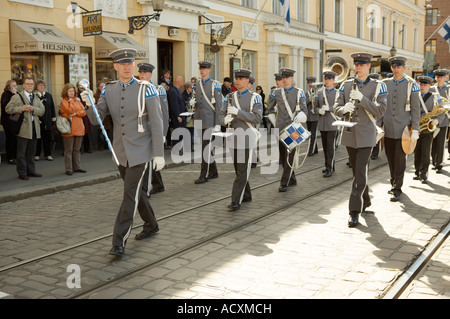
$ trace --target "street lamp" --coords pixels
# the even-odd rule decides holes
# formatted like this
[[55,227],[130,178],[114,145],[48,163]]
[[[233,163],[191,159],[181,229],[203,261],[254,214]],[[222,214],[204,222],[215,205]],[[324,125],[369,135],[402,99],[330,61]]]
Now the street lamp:
[[397,52],[397,50],[394,45],[393,45],[391,49],[390,50],[390,55],[391,57],[396,56]]
[[128,17],[129,23],[129,28],[128,32],[129,34],[133,34],[135,29],[136,30],[140,30],[144,28],[148,23],[150,20],[154,19],[158,21],[160,17],[160,15],[163,10],[164,4],[164,0],[152,0],[153,10],[155,13],[148,15],[136,16]]

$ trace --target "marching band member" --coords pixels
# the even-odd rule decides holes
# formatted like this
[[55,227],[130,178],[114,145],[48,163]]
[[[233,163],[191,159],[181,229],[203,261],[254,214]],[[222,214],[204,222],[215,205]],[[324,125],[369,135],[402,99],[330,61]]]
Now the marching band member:
[[359,214],[365,211],[365,209],[371,205],[369,194],[368,181],[368,166],[372,148],[376,145],[377,132],[375,119],[382,117],[386,110],[387,90],[385,84],[380,81],[371,79],[368,76],[371,65],[370,61],[373,55],[369,53],[355,53],[351,55],[353,59],[357,75],[355,79],[345,81],[341,86],[334,106],[335,114],[339,117],[344,117],[349,118],[351,122],[356,122],[357,124],[350,128],[344,128],[342,138],[342,145],[346,146],[352,167],[354,177],[349,202],[349,213],[350,217],[348,223],[349,228],[358,226]]
[[[421,180],[422,184],[426,184],[428,179],[428,170],[430,162],[430,154],[433,137],[433,130],[429,130],[421,127],[419,138],[415,149],[414,156],[415,175],[413,179],[416,180]],[[421,118],[430,113],[434,107],[439,105],[442,101],[440,97],[439,93],[431,92],[430,90],[431,86],[434,81],[431,77],[425,76],[419,76],[418,80],[420,84],[420,95],[419,95]],[[445,115],[446,114],[442,113],[439,115],[430,117],[430,125],[436,127]]]
[[[280,71],[284,87],[275,89],[271,94],[271,98],[268,107],[269,119],[273,125],[281,130],[292,123],[293,121],[306,123],[308,111],[306,105],[306,97],[302,89],[293,86],[293,76],[296,71],[288,68],[282,68]],[[286,147],[280,147],[280,156],[283,160],[283,173],[281,179],[279,190],[281,192],[286,192],[289,185],[297,185],[295,174],[292,174],[292,168],[294,164],[295,151],[288,154]],[[276,104],[278,109],[277,116],[275,114],[275,108]]]
[[337,120],[333,108],[337,91],[334,86],[336,73],[332,71],[326,71],[323,73],[324,79],[324,86],[318,93],[315,98],[315,113],[319,114],[318,125],[318,130],[320,131],[321,135],[325,161],[325,168],[323,177],[331,177],[334,170],[335,152],[335,142],[337,127],[332,125],[333,122]]
[[[144,221],[143,231],[136,235],[136,239],[142,239],[151,236],[159,230],[158,224],[149,201],[142,186],[145,174],[151,164],[155,170],[160,170],[165,166],[164,153],[163,118],[157,91],[155,85],[142,83],[133,77],[133,72],[135,65],[136,50],[127,48],[113,51],[110,55],[114,62],[114,67],[118,74],[118,80],[106,84],[103,89],[97,105],[100,120],[104,119],[107,115],[111,115],[114,125],[114,132],[113,147],[119,163],[118,167],[121,177],[124,181],[124,189],[123,200],[116,219],[113,235],[113,246],[110,255],[121,256],[125,253],[125,246],[132,229],[133,220],[137,210]],[[80,96],[88,106],[87,114],[92,124],[99,125],[95,115],[88,95],[90,90],[85,90]],[[139,92],[144,88],[145,101],[142,106],[139,98]]]
[[[447,116],[443,116],[441,121],[438,126],[440,130],[437,134],[433,139],[431,151],[432,163],[438,174],[442,173],[442,168],[445,145],[447,134],[447,128],[449,125],[449,120]],[[444,69],[439,69],[434,71],[436,78],[436,84],[429,90],[438,93],[442,97],[448,100],[450,96],[450,87],[445,82],[447,75],[447,71]]]
[[[169,109],[167,95],[166,91],[162,85],[155,85],[156,89],[157,89],[162,112],[163,116],[163,127],[164,141],[168,131],[169,123]],[[155,68],[152,64],[148,63],[138,63],[139,80],[148,82],[152,83],[151,78],[153,72]],[[151,183],[152,187],[149,194],[152,194],[165,191],[164,185],[160,171],[152,170]]]
[[[281,88],[283,87],[283,85],[282,78],[280,73],[276,73],[274,74],[275,78],[276,87],[275,89],[272,89],[270,94],[269,95],[269,100],[268,105],[270,105],[272,100],[275,100],[274,94],[273,94],[276,88]],[[278,143],[279,151],[279,164],[283,166],[284,158],[281,157],[282,152],[285,147],[282,143]],[[278,109],[275,101],[275,109],[274,107],[275,114],[277,113]],[[274,127],[274,123],[271,122],[272,126],[273,127]],[[267,113],[268,115],[268,110]]]
[[389,192],[391,195],[390,201],[397,202],[402,192],[401,188],[403,184],[404,175],[406,168],[406,155],[402,147],[402,135],[405,127],[412,125],[412,131],[411,140],[416,141],[419,137],[419,126],[420,112],[419,95],[420,89],[417,83],[411,78],[404,75],[406,58],[402,56],[394,56],[389,59],[394,76],[383,80],[389,93],[387,97],[387,107],[383,122],[385,134],[384,139],[385,151],[389,166],[391,189]]
[[314,97],[316,94],[316,90],[313,85],[316,81],[316,77],[307,77],[306,79],[308,86],[308,91],[304,93],[306,97],[307,117],[307,121],[306,121],[308,132],[309,130],[311,134],[311,138],[310,145],[308,152],[308,156],[312,156],[318,153],[317,138],[317,129],[319,116],[314,110]]
[[227,95],[224,100],[219,118],[222,125],[233,129],[235,134],[227,138],[227,146],[229,146],[232,154],[236,176],[232,189],[231,204],[227,207],[232,210],[239,210],[242,202],[247,202],[252,200],[251,190],[248,180],[251,168],[251,157],[253,154],[252,149],[256,147],[256,143],[258,138],[254,125],[259,124],[262,118],[263,109],[261,96],[259,94],[250,92],[248,88],[249,79],[251,75],[251,71],[244,69],[234,69],[236,91]]
[[200,176],[195,182],[195,184],[201,184],[206,182],[210,179],[217,178],[218,174],[216,162],[213,158],[213,150],[209,151],[207,157],[205,154],[205,149],[211,146],[212,138],[211,134],[214,132],[221,132],[221,127],[219,121],[219,114],[222,107],[222,95],[221,87],[219,82],[210,78],[210,75],[212,63],[206,61],[202,61],[198,63],[199,65],[201,78],[196,81],[193,88],[195,99],[195,104],[194,108],[195,112],[194,119],[202,121],[202,131],[201,135],[202,139],[202,160]]

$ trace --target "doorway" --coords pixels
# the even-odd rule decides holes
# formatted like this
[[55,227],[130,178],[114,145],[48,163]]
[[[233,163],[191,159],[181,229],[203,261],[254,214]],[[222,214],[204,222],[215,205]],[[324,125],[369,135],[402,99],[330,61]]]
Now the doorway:
[[158,66],[157,64],[158,72],[158,77],[159,75],[158,84],[159,84],[163,75],[163,71],[166,70],[170,70],[171,80],[173,83],[173,43],[171,42],[162,41],[158,41],[157,46],[158,44]]

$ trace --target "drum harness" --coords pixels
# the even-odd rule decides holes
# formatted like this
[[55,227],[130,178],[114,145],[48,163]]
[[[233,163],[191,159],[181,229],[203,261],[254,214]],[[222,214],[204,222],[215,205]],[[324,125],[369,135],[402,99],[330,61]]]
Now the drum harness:
[[[289,184],[291,175],[292,175],[294,168],[297,169],[303,166],[307,156],[307,152],[306,152],[301,164],[299,164],[299,157],[300,153],[298,151],[298,147],[301,145],[297,145],[299,146],[295,148],[295,152],[294,158],[293,165],[290,164],[288,158],[289,160],[289,152],[287,152],[286,158],[286,162],[291,169],[290,175],[288,180],[288,184]],[[287,101],[285,92],[284,88],[280,88],[280,89],[284,104],[292,121],[294,121],[294,116],[292,112],[291,108],[288,102]],[[300,98],[301,90],[298,88],[296,103],[295,111],[296,115],[300,112]],[[311,142],[311,138],[309,138],[308,145],[308,149],[309,149]]]

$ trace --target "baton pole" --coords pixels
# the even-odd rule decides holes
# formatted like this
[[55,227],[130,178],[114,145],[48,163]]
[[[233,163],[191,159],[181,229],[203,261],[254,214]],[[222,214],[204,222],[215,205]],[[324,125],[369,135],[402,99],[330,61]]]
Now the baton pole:
[[112,154],[117,165],[119,166],[119,162],[115,153],[111,142],[108,136],[103,124],[96,107],[94,103],[90,94],[88,93],[87,95],[94,111],[94,113],[96,117],[101,129],[104,136],[107,142],[109,148],[112,153]]

